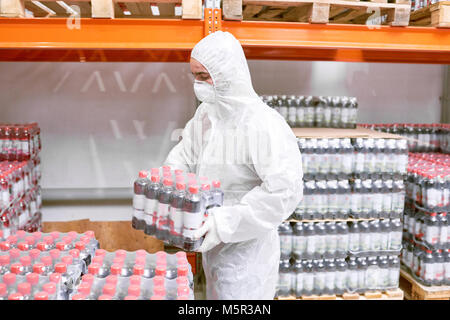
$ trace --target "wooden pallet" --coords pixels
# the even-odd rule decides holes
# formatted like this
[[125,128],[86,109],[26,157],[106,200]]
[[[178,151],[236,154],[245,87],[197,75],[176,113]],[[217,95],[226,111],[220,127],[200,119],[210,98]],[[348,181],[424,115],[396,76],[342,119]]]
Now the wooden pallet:
[[284,298],[279,298],[276,300],[403,300],[404,296],[402,289],[396,288],[398,289],[387,290],[383,292],[379,291],[371,292],[367,292],[363,294],[359,294],[357,293],[353,294],[347,293],[341,296],[331,295],[323,295],[319,296],[315,295],[311,296],[302,296],[301,298],[297,298],[293,296]]
[[[409,0],[391,0],[396,3],[388,3],[388,0],[374,0],[370,1],[348,0],[223,0],[223,11],[224,19],[245,20],[257,20],[308,22],[313,23],[365,24],[368,20],[373,19],[372,23],[377,25],[386,23],[395,26],[407,26],[409,23],[409,18],[411,5]],[[385,21],[381,18],[385,16]]]
[[445,1],[443,2],[435,3],[430,6],[412,12],[410,18],[410,25],[415,26],[424,26],[439,27],[450,28],[450,1]]
[[35,17],[47,17],[51,18],[56,17],[107,18],[134,18],[157,19],[202,19],[202,0],[98,0],[89,0],[73,1],[71,0],[63,1],[75,11],[69,11],[54,0],[42,0],[38,3],[26,0],[1,0],[0,12],[0,16],[7,17],[30,17],[30,12]]
[[401,268],[400,284],[400,288],[404,291],[405,299],[408,300],[450,300],[450,286],[432,286],[428,287],[421,284],[414,279],[409,272]]

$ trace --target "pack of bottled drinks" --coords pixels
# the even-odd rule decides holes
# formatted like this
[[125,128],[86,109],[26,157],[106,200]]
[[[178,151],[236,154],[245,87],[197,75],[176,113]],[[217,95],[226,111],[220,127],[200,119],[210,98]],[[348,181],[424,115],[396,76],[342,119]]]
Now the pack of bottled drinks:
[[425,285],[429,286],[450,285],[450,225],[448,221],[448,215],[450,208],[450,158],[449,154],[429,153],[411,153],[408,168],[408,176],[406,182],[406,200],[404,218],[403,248],[402,261],[403,265],[413,276],[416,280]]
[[392,123],[394,124],[359,124],[359,126],[377,131],[386,132],[403,136],[407,139],[409,152],[433,152],[450,153],[450,124],[440,124],[436,123],[430,124]]
[[331,97],[317,96],[273,95],[264,95],[260,97],[267,105],[275,109],[287,122],[290,126],[299,128],[304,127],[313,128],[311,127],[326,128],[356,128],[358,104],[356,97]]
[[40,161],[38,154],[41,149],[40,134],[40,130],[36,123],[29,124],[0,124],[0,232],[6,235],[12,234],[17,230],[26,230],[30,232],[36,231],[40,229],[41,221],[41,189],[39,183],[41,178]]
[[132,252],[121,250],[110,252],[100,249],[94,233],[90,230],[81,235],[75,232],[62,233],[58,232],[44,233],[39,232],[29,233],[19,230],[16,234],[3,238],[0,244],[0,300],[102,300],[111,299],[118,300],[179,299],[193,299],[193,277],[191,267],[184,252],[178,252],[172,255],[161,252],[150,254],[143,250]]
[[133,211],[132,226],[138,230],[142,230],[148,235],[154,236],[168,244],[189,251],[194,251],[198,249],[203,241],[203,238],[196,238],[195,233],[202,225],[208,214],[208,209],[217,206],[222,206],[224,194],[220,187],[220,181],[211,181],[206,177],[198,177],[193,173],[185,173],[181,170],[172,170],[168,165],[161,168],[152,168],[150,172],[144,171],[139,171],[139,177],[134,183]]
[[175,254],[171,254],[161,251],[151,255],[144,250],[129,252],[122,250],[118,250],[114,252],[108,252],[99,248],[96,252],[92,262],[88,267],[88,274],[83,275],[81,283],[76,289],[71,297],[72,300],[194,300],[193,285],[193,278],[190,265],[187,260],[185,252],[180,251]]

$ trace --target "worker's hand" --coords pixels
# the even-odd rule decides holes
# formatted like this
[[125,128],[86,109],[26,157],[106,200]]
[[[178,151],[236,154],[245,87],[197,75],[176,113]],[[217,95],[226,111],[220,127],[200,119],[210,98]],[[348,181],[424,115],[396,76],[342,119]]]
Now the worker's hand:
[[212,249],[221,243],[217,230],[217,228],[213,214],[210,214],[202,226],[194,235],[195,238],[200,238],[205,235],[202,245],[195,251],[199,252],[206,252]]

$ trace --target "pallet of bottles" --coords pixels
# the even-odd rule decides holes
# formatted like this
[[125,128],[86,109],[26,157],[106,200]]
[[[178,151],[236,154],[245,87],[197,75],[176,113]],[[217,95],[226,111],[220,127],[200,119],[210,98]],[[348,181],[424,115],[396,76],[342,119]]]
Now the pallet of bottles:
[[413,277],[408,270],[402,266],[400,272],[400,288],[403,290],[406,300],[450,300],[450,286],[425,286],[417,281]]
[[40,129],[37,123],[16,124],[6,124],[0,123],[0,161],[26,161],[35,158],[41,149]]
[[389,290],[381,291],[369,291],[365,293],[345,293],[341,295],[322,295],[302,296],[298,298],[293,296],[288,297],[284,298],[278,298],[275,300],[404,300],[404,294],[402,290],[398,288]]
[[450,28],[450,1],[441,1],[437,2],[433,1],[434,3],[424,7],[419,5],[424,3],[427,4],[427,1],[413,0],[412,5],[412,9],[416,9],[411,12],[410,19],[410,26],[425,26],[446,28]]

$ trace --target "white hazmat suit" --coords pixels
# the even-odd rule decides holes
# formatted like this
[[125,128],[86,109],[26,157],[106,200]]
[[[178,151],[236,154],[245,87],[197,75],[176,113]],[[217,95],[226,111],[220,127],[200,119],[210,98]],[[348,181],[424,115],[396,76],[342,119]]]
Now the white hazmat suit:
[[202,103],[183,131],[181,141],[171,150],[165,163],[175,168],[183,169],[222,183],[221,188],[224,192],[224,206],[213,209],[211,213],[221,243],[203,254],[203,265],[207,282],[207,299],[273,299],[276,288],[280,255],[280,246],[277,228],[294,210],[302,198],[302,176],[301,157],[295,136],[285,121],[276,111],[264,104],[253,89],[246,59],[240,43],[230,33],[218,31],[204,38],[192,50],[191,57],[199,61],[208,71],[213,81],[215,94],[214,98]]

